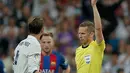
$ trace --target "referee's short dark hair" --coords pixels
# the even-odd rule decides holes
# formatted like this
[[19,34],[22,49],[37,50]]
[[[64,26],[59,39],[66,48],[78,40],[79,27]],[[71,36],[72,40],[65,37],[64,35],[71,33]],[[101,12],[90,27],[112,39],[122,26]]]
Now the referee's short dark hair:
[[44,23],[43,18],[39,17],[31,17],[30,19],[29,17],[28,24],[28,29],[30,34],[39,34],[41,31],[43,27]]

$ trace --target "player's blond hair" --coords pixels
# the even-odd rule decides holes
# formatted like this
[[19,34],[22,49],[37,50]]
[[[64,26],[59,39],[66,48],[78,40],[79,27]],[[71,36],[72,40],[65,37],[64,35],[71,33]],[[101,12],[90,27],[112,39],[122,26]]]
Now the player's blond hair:
[[40,37],[41,40],[43,36],[49,36],[53,38],[53,34],[51,33],[43,33]]

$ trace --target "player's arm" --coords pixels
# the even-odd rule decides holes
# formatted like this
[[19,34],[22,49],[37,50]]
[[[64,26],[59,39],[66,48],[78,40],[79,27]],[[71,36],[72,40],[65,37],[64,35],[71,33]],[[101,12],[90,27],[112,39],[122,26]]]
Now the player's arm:
[[70,73],[70,67],[68,63],[65,59],[64,56],[60,55],[61,59],[60,67],[62,68],[63,72],[64,73]]
[[101,19],[96,5],[97,1],[98,0],[91,0],[92,7],[93,9],[94,17],[95,31],[96,41],[99,45],[102,41],[103,39],[104,41],[103,33],[102,32],[102,28]]
[[41,47],[37,46],[31,45],[29,48],[33,49],[31,50],[30,51],[27,55],[28,61],[27,65],[28,63],[28,72],[31,73],[40,73],[39,70],[40,56],[40,52],[39,48]]
[[38,54],[31,54],[33,55],[29,55],[28,58],[28,67],[29,73],[40,73],[38,69],[39,69],[39,64],[38,64],[40,57],[40,55]]

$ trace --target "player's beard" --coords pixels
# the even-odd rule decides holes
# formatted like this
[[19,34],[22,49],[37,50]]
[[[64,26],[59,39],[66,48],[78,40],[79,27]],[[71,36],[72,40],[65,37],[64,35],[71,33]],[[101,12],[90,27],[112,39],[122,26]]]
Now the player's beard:
[[46,55],[50,55],[51,51],[52,50],[47,51],[43,50],[44,51]]

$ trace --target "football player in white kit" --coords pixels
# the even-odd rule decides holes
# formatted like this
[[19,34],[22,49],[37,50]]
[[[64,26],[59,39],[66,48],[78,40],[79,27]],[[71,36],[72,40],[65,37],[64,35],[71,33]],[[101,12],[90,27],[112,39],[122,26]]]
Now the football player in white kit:
[[28,37],[20,42],[16,48],[15,51],[14,61],[13,65],[14,73],[40,73],[39,70],[40,63],[40,59],[41,49],[39,41],[40,37],[43,32],[43,19],[39,17],[33,17],[29,20],[28,25],[29,34]]

